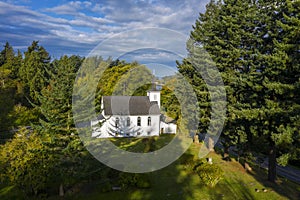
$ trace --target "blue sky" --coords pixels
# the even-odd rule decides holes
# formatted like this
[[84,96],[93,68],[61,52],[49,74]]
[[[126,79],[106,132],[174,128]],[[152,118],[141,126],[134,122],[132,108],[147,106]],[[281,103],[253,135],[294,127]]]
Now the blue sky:
[[[7,40],[15,49],[26,50],[33,40],[39,40],[41,45],[46,48],[53,58],[58,58],[65,54],[69,55],[73,54],[78,55],[85,56],[98,45],[112,36],[118,34],[136,29],[141,29],[147,27],[153,27],[173,30],[183,35],[187,38],[200,12],[204,11],[208,0],[95,0],[89,1],[43,0],[39,1],[31,0],[5,0],[0,2],[0,44],[2,47]],[[173,59],[172,54],[164,51],[154,53],[153,56],[160,56],[161,61],[165,55]],[[140,50],[130,55],[128,53],[127,57],[134,61],[136,54],[142,61],[144,53],[138,53]],[[182,47],[185,48],[185,41],[182,40],[173,47],[175,50],[182,42]],[[155,36],[147,35],[146,40],[152,41]],[[133,43],[139,43],[139,39],[130,41]],[[129,41],[123,40],[119,42],[127,42]],[[169,49],[173,49],[171,43]]]

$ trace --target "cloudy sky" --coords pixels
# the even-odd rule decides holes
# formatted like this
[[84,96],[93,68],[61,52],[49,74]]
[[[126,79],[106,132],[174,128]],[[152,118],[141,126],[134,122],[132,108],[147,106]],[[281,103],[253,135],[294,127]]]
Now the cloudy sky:
[[[115,50],[127,45],[140,47],[136,49],[132,48],[129,49],[133,54],[127,53],[125,49],[121,53],[134,60],[135,56],[147,58],[151,57],[145,49],[159,48],[164,50],[158,51],[154,54],[161,57],[166,56],[173,59],[171,49],[176,49],[181,43],[183,48],[185,48],[185,41],[200,12],[204,11],[208,0],[95,0],[89,1],[43,0],[39,1],[31,0],[0,0],[0,44],[2,47],[7,40],[16,49],[23,51],[30,45],[33,40],[39,40],[41,45],[45,47],[50,53],[53,58],[58,58],[64,54],[70,55],[73,54],[84,56],[88,55],[95,47],[105,49],[108,54]],[[163,48],[159,45],[153,46],[144,43],[144,46],[140,44],[141,40],[146,41],[150,44],[157,42],[157,37],[169,44],[175,41],[176,37],[180,37],[179,41],[168,45],[167,50]],[[107,40],[115,40],[114,41],[105,43],[116,46],[118,42],[118,47],[108,49],[108,46],[98,45]],[[174,31],[172,35],[169,40],[168,34]],[[157,32],[154,28],[160,28]]]

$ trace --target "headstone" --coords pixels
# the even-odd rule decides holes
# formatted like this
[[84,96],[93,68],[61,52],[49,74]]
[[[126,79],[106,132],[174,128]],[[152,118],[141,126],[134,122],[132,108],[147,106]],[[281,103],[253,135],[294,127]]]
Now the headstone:
[[63,184],[60,184],[59,191],[59,196],[62,196],[60,197],[64,196],[64,193]]
[[252,169],[248,163],[246,161],[244,165],[244,166],[247,172],[248,171],[252,171]]
[[210,156],[208,159],[207,157],[207,161],[209,164],[213,164],[212,159]]
[[113,186],[112,189],[114,191],[121,190],[121,187],[117,186]]
[[197,144],[199,144],[199,139],[198,134],[194,134],[193,138],[193,142]]

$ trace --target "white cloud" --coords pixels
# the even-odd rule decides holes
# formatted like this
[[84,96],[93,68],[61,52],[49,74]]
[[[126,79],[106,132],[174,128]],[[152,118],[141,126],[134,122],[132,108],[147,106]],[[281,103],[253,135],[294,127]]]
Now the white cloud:
[[53,12],[57,14],[76,14],[78,10],[89,9],[92,5],[92,3],[88,1],[80,2],[82,1],[71,1],[66,4],[61,5],[50,8],[43,9],[45,10],[43,11],[52,12]]
[[[57,54],[56,50],[60,48],[69,49],[68,45],[76,55],[77,47],[79,49],[83,46],[92,49],[95,45],[114,34],[121,33],[129,30],[147,27],[169,28],[183,33],[187,38],[193,24],[194,24],[200,10],[204,10],[204,6],[209,0],[188,0],[184,1],[178,0],[147,0],[143,1],[137,0],[104,0],[102,1],[71,1],[64,4],[38,10],[34,10],[30,8],[30,2],[27,7],[15,5],[8,3],[0,2],[0,28],[1,42],[8,41],[13,41],[18,46],[24,46],[28,44],[33,40],[39,40],[44,45],[53,48],[49,50],[51,54]],[[119,39],[118,47],[123,51],[130,49],[128,45],[146,46],[155,43],[162,45],[164,42],[154,38],[159,36],[156,34],[150,34],[143,37],[140,36],[128,38],[125,32]],[[179,45],[185,49],[185,40],[180,43],[167,44],[168,48],[179,49],[174,45]],[[113,47],[106,46],[106,51],[108,54],[117,49]],[[71,52],[64,52],[68,54]]]

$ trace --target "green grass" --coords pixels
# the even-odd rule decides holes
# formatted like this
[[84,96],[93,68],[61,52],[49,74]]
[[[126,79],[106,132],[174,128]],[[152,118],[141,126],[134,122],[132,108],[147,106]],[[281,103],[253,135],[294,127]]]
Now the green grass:
[[124,150],[132,152],[137,152],[135,153],[142,152],[147,152],[157,150],[162,148],[168,144],[174,137],[176,135],[162,135],[160,136],[147,137],[137,138],[114,138],[110,139],[116,146]]
[[[105,193],[95,191],[89,194],[80,194],[69,199],[96,199],[144,199],[142,200],[151,199],[188,199],[219,199],[229,200],[236,199],[264,199],[268,200],[289,199],[299,199],[300,193],[300,185],[284,180],[279,180],[276,184],[268,182],[266,171],[254,167],[251,173],[246,172],[239,162],[233,160],[228,162],[223,160],[221,156],[215,153],[210,153],[208,156],[213,158],[213,162],[221,167],[225,172],[224,178],[219,182],[215,188],[210,188],[203,185],[200,180],[197,174],[185,169],[185,167],[178,161],[163,169],[150,173],[152,187],[149,189],[135,189],[133,188],[122,191],[116,191]],[[123,148],[137,151],[141,151],[147,146],[142,141],[142,139],[131,138],[124,141],[117,141],[118,145],[124,145]],[[153,138],[155,145],[155,147],[160,148],[165,145],[166,141],[170,141],[171,136],[166,136],[161,138]],[[186,154],[197,155],[200,147],[200,145],[192,144]],[[266,189],[267,191],[263,193],[262,189]],[[260,190],[260,192],[256,192],[256,188]]]
[[21,199],[20,197],[24,196],[24,194],[13,186],[6,186],[5,184],[1,183],[0,184],[0,199],[3,200],[20,199]]
[[[84,200],[89,199],[93,200],[104,199],[122,200],[131,199],[142,200],[153,199],[157,200],[170,199],[178,200],[177,199],[191,200],[200,199],[222,199],[226,200],[239,199],[264,199],[268,200],[293,199],[299,199],[300,195],[300,185],[281,179],[276,183],[271,183],[267,181],[267,175],[265,170],[259,169],[254,167],[251,173],[245,171],[241,164],[233,159],[225,162],[219,154],[212,152],[208,156],[213,158],[213,162],[221,167],[225,174],[223,179],[217,184],[215,188],[206,187],[201,182],[198,175],[189,170],[178,160],[167,167],[157,171],[149,173],[151,184],[151,188],[145,189],[130,188],[119,191],[106,192],[106,193],[101,192],[102,185],[101,180],[88,183],[85,186],[80,192],[64,198],[72,200]],[[149,141],[152,149],[161,148],[175,136],[164,136],[162,137],[155,137],[147,139],[128,138],[124,139],[112,140],[116,145],[128,150],[139,152],[143,152],[148,149]],[[185,154],[192,155],[197,159],[200,144],[192,144]],[[7,193],[8,188],[2,188],[0,192],[0,199],[12,199],[10,198],[1,198],[16,190],[12,188]],[[53,196],[49,199],[58,199],[58,196]],[[267,192],[262,191],[263,187]],[[257,188],[261,192],[256,192]]]

